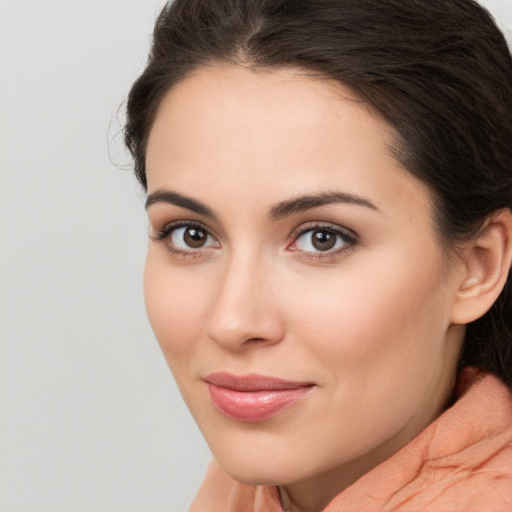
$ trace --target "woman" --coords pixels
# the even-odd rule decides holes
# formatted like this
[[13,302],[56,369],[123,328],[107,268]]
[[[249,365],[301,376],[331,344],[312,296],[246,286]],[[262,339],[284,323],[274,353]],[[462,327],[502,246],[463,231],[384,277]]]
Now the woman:
[[508,386],[512,381],[512,314],[509,277],[512,255],[512,63],[507,45],[488,13],[471,0],[181,0],[166,6],[157,21],[149,63],[129,94],[126,141],[134,157],[137,177],[146,189],[150,236],[145,275],[145,294],[150,322],[187,404],[216,457],[191,511],[245,511],[510,510],[512,506],[512,400]]

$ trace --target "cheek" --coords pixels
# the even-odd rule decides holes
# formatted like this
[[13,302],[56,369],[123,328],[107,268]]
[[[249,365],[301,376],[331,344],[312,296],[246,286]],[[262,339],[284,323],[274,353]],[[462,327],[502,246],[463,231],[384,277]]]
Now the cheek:
[[[446,332],[446,295],[434,277],[438,272],[438,267],[420,268],[409,263],[408,267],[403,264],[401,273],[379,271],[379,280],[365,272],[351,272],[340,278],[332,277],[303,295],[306,299],[294,302],[295,338],[307,347],[302,357],[315,372],[327,393],[316,418],[326,418],[323,423],[318,419],[310,426],[313,430],[325,428],[340,439],[342,451],[351,445],[354,455],[378,445],[382,440],[392,436],[418,415],[418,404],[423,404],[432,393],[431,384],[438,381]],[[339,418],[345,418],[348,413],[351,423],[340,425]],[[332,447],[323,445],[328,458]],[[379,424],[379,432],[375,431],[374,425]]]
[[150,323],[166,359],[173,373],[179,370],[183,363],[190,358],[200,337],[204,317],[205,297],[204,288],[197,286],[197,281],[187,278],[187,273],[172,268],[149,248],[144,274],[144,293],[147,312]]
[[427,268],[422,264],[412,264],[410,259],[389,258],[390,263],[382,256],[379,265],[361,265],[361,269],[351,269],[323,281],[303,295],[307,300],[294,302],[296,323],[303,333],[309,333],[310,354],[312,358],[323,358],[323,363],[344,371],[333,371],[333,375],[357,374],[361,379],[365,375],[374,382],[377,372],[382,371],[383,378],[412,365],[418,368],[440,351],[449,322],[445,318],[448,309],[444,292],[438,278],[439,266],[435,264],[437,257],[434,253]]

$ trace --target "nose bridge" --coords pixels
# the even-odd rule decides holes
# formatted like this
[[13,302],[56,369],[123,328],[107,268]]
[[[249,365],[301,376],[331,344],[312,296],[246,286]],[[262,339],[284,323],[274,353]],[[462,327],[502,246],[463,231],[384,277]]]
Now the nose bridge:
[[226,348],[235,349],[242,347],[249,341],[257,341],[271,343],[278,342],[282,335],[282,328],[273,294],[273,287],[269,286],[272,270],[271,265],[264,261],[256,251],[239,250],[231,255],[225,263],[218,281],[218,288],[213,298],[209,320],[207,328],[209,337]]

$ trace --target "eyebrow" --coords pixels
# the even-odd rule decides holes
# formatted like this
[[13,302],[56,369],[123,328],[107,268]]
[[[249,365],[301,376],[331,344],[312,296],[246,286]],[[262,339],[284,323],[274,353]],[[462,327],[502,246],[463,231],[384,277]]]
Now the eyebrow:
[[337,203],[351,204],[368,208],[375,211],[380,211],[375,205],[368,200],[362,197],[353,194],[334,191],[329,191],[315,194],[300,196],[296,198],[278,203],[271,210],[269,216],[270,220],[275,220],[314,208]]
[[205,216],[213,218],[217,217],[210,208],[196,200],[166,189],[160,189],[148,195],[145,205],[146,210],[151,206],[158,203],[163,203],[172,204],[192,211]]
[[[276,220],[314,208],[337,203],[350,204],[365,207],[375,211],[380,211],[377,207],[367,199],[353,194],[334,191],[330,191],[301,196],[281,202],[272,207],[269,214],[269,220]],[[146,210],[151,206],[158,203],[165,203],[178,206],[208,217],[217,218],[217,215],[208,207],[202,203],[194,199],[166,189],[160,189],[148,195],[145,205]]]

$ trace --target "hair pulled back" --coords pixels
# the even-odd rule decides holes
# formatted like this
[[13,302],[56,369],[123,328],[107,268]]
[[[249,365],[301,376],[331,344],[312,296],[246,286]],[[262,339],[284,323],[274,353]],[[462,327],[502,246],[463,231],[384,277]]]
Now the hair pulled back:
[[[176,0],[164,7],[156,23],[153,42],[147,67],[132,87],[128,100],[125,141],[134,158],[135,174],[146,189],[145,159],[148,136],[161,101],[170,88],[198,68],[217,62],[260,68],[288,66],[300,67],[311,74],[336,80],[351,88],[385,118],[396,134],[395,155],[405,168],[429,186],[433,193],[435,217],[441,240],[449,247],[470,238],[494,211],[512,207],[512,59],[505,39],[486,10],[472,0]],[[469,325],[460,360],[460,366],[474,365],[497,373],[511,386],[512,382],[512,284],[510,273],[507,284],[496,303],[483,317]]]

